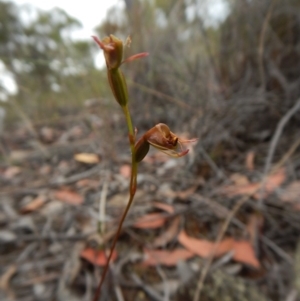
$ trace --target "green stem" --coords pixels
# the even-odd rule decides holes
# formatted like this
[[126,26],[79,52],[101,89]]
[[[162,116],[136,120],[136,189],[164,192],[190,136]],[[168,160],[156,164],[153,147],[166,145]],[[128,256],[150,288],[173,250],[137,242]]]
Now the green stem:
[[[135,142],[135,135],[132,123],[131,116],[129,110],[128,105],[124,105],[126,106],[122,107],[126,120],[129,134],[129,141],[131,149],[132,156],[135,155],[135,148],[134,150]],[[132,161],[135,161],[134,158],[135,157],[132,157]]]
[[122,106],[124,114],[126,118],[127,125],[129,134],[129,139],[132,156],[131,171],[130,185],[129,189],[130,195],[128,203],[123,213],[117,229],[116,234],[113,240],[109,255],[102,274],[100,281],[93,299],[93,301],[98,301],[101,295],[101,288],[105,279],[106,275],[108,271],[110,260],[111,262],[112,255],[121,232],[123,224],[131,206],[135,195],[137,183],[138,164],[135,159],[135,135],[133,127],[130,113],[127,105]]

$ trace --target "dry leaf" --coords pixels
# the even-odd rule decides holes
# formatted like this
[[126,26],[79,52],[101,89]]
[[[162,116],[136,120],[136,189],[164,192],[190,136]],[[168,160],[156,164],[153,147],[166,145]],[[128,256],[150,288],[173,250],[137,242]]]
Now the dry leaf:
[[91,179],[83,179],[76,182],[76,187],[79,188],[90,188],[95,189],[99,188],[99,181]]
[[221,193],[222,193],[230,197],[238,195],[251,195],[255,193],[259,188],[260,187],[260,183],[249,183],[251,184],[243,185],[232,185],[225,187],[222,190],[221,188]]
[[233,259],[238,262],[243,263],[244,263],[258,269],[259,267],[260,269],[260,264],[257,258],[256,258],[254,250],[250,242],[246,241],[236,241],[232,239],[232,249],[234,250],[234,254]]
[[49,217],[53,217],[63,213],[65,209],[65,208],[64,204],[60,201],[56,200],[52,200],[52,201],[47,203],[46,205],[42,207],[39,213],[43,216],[49,218]]
[[195,185],[185,190],[181,191],[177,191],[175,192],[175,196],[182,200],[185,200],[189,198],[187,197],[190,197],[196,190],[198,186],[199,185]]
[[288,202],[294,204],[295,208],[295,209],[300,210],[300,181],[295,181],[288,185],[282,192],[280,197],[282,201]]
[[236,185],[238,186],[247,185],[250,183],[248,178],[246,176],[239,173],[235,173],[230,176],[230,180]]
[[[256,257],[255,258],[255,253],[251,244],[247,241],[236,241],[232,238],[228,238],[223,240],[219,243],[216,251],[214,256],[218,257],[230,251],[234,251],[233,259],[239,262],[247,264],[253,266],[251,267],[259,268],[260,264]],[[190,237],[183,231],[181,231],[178,237],[178,241],[186,248],[192,252],[202,257],[208,257],[214,250],[215,246],[215,242],[211,242],[207,240],[198,239]]]
[[131,175],[131,166],[127,164],[125,164],[121,166],[119,170],[119,173],[125,178],[129,178]]
[[143,229],[153,229],[162,227],[165,223],[167,218],[160,213],[149,213],[137,219],[133,226],[136,228]]
[[[244,185],[230,185],[221,189],[221,193],[231,197],[233,196],[242,195],[252,195],[256,198],[260,198],[260,194],[259,192],[261,185],[262,182],[259,182],[255,183],[251,183]],[[264,187],[264,191],[265,195],[264,196],[271,193],[277,188],[284,182],[286,178],[286,174],[285,169],[280,169],[275,173],[271,175],[266,179]]]
[[63,202],[73,205],[79,205],[83,203],[84,199],[81,195],[73,191],[67,190],[55,190],[53,194],[56,199]]
[[211,254],[213,247],[213,243],[206,240],[202,240],[190,237],[184,232],[186,231],[181,231],[178,236],[178,241],[186,248],[201,257],[207,257]]
[[251,151],[247,153],[246,158],[246,167],[247,169],[252,171],[253,169],[254,171],[254,166],[255,152],[253,151]]
[[100,162],[99,158],[97,154],[89,153],[79,153],[74,155],[74,159],[78,162],[88,164],[96,164]]
[[46,199],[45,196],[38,196],[27,204],[22,207],[21,210],[22,213],[27,213],[35,211],[40,208],[46,203]]
[[13,150],[15,151],[11,151],[9,155],[9,161],[16,163],[21,163],[29,158],[31,153],[29,150]]
[[109,200],[109,202],[110,206],[115,207],[125,207],[127,205],[129,197],[129,193],[127,192],[123,193],[118,193],[112,196]]
[[180,223],[180,217],[178,216],[174,218],[174,219],[166,230],[165,230],[157,237],[155,239],[153,243],[153,246],[156,247],[162,247],[169,243],[169,242],[173,240],[178,233],[178,231]]
[[[107,261],[107,257],[104,250],[97,250],[90,248],[86,248],[81,252],[80,256],[88,261],[94,265],[103,266],[105,265]],[[117,252],[114,250],[111,258],[111,262],[113,262],[116,260],[117,256]]]
[[153,206],[158,209],[160,209],[169,213],[172,214],[175,212],[174,207],[168,204],[159,202],[153,202]]
[[177,265],[178,261],[182,260],[186,260],[191,258],[195,256],[196,255],[192,252],[188,250],[184,249],[176,249],[172,251],[162,250],[154,250],[144,249],[144,252],[146,257],[142,264],[148,266],[155,266],[160,264],[162,265],[169,266],[173,266]]
[[178,198],[182,200],[187,200],[189,196],[191,196],[196,190],[199,185],[195,185],[185,190],[181,191],[173,191],[171,188],[167,187],[168,188],[163,190],[165,191],[161,191],[161,194],[164,196],[174,198]]
[[[161,227],[166,223],[167,218],[164,214],[160,213],[149,213],[137,219],[133,226],[137,228],[144,229],[153,229]],[[153,202],[153,206],[156,208],[160,209],[169,213],[172,214],[174,213],[174,208],[170,205],[163,203],[157,202]]]
[[16,176],[16,175],[20,174],[22,170],[21,169],[20,167],[16,166],[11,166],[9,167],[4,171],[3,176],[5,179],[10,180]]
[[9,300],[13,300],[15,299],[13,290],[11,289],[9,284],[11,279],[15,274],[17,272],[17,268],[16,265],[12,264],[14,265],[10,265],[6,271],[1,275],[0,280],[0,289],[6,293]]
[[282,185],[286,178],[286,172],[284,168],[282,168],[272,175],[269,176],[266,181],[265,186],[265,190],[269,193],[273,192],[273,191],[281,185]]

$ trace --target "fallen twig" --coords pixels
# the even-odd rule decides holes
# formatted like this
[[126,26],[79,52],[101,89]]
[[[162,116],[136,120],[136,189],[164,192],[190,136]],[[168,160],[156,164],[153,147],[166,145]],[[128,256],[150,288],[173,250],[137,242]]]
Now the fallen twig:
[[291,118],[300,108],[300,99],[298,99],[292,108],[286,112],[286,113],[281,119],[277,126],[276,130],[272,138],[272,140],[269,148],[267,157],[264,169],[262,182],[261,187],[259,191],[260,193],[260,197],[258,203],[259,208],[262,209],[263,203],[263,198],[266,180],[267,179],[267,175],[270,169],[274,155],[280,137],[286,124]]

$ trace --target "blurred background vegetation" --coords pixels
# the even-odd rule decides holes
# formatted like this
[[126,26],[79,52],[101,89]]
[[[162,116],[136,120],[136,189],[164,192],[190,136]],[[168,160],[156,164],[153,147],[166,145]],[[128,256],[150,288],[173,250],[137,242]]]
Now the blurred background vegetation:
[[[175,130],[188,131],[194,136],[200,137],[203,145],[215,155],[227,146],[243,148],[252,143],[269,140],[276,124],[283,114],[296,101],[300,94],[300,2],[296,0],[223,0],[222,7],[217,13],[213,11],[216,7],[208,0],[155,0],[125,0],[124,9],[116,8],[109,11],[105,20],[94,30],[100,38],[111,33],[125,40],[129,34],[133,41],[125,56],[143,51],[149,51],[150,57],[124,66],[129,85],[135,124],[142,131],[159,122],[167,123]],[[114,110],[115,105],[107,84],[105,70],[95,68],[94,55],[100,51],[89,37],[84,41],[75,41],[70,38],[70,32],[81,24],[66,12],[58,8],[51,11],[39,11],[35,17],[25,22],[21,17],[22,9],[11,2],[0,1],[0,58],[7,71],[13,76],[17,86],[17,92],[14,96],[7,93],[5,85],[0,83],[1,95],[7,100],[0,105],[7,111],[6,123],[19,119],[20,110],[34,122],[57,118],[80,111],[87,100],[99,101],[102,110]]]

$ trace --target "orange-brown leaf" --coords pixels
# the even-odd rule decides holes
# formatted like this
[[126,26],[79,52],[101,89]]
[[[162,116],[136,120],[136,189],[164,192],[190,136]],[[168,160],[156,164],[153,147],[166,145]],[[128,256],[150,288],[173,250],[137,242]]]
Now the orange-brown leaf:
[[255,268],[260,268],[260,264],[257,258],[256,258],[254,250],[252,246],[249,241],[234,241],[233,239],[233,245],[232,249],[234,250],[234,254],[233,259],[237,261],[251,266]]
[[[260,265],[259,262],[255,256],[255,253],[251,244],[247,241],[236,241],[232,238],[226,238],[219,243],[215,252],[216,257],[220,256],[230,251],[234,251],[233,259],[239,262],[247,264],[259,269]],[[211,242],[207,240],[193,238],[188,236],[184,231],[181,231],[178,237],[178,241],[186,248],[195,254],[201,257],[208,257],[214,250],[215,246],[215,242]]]
[[187,197],[190,197],[196,190],[198,186],[199,185],[195,185],[185,190],[181,191],[179,191],[175,192],[176,197],[178,197],[180,199],[185,200],[189,198]]
[[153,229],[162,227],[165,223],[167,218],[160,213],[149,213],[137,219],[133,226],[136,228],[143,229]]
[[79,205],[83,203],[84,199],[81,195],[73,191],[67,190],[57,190],[55,191],[54,192],[54,196],[57,200],[73,205]]
[[182,200],[187,200],[196,190],[199,185],[198,184],[193,186],[185,190],[179,191],[174,191],[170,188],[164,191],[162,191],[162,195],[165,196],[173,198],[178,198]]
[[193,238],[188,236],[185,231],[182,230],[179,234],[178,237],[178,241],[186,248],[195,254],[199,255],[201,257],[208,257],[211,253],[213,249],[213,243],[206,240],[204,240]]
[[[81,252],[80,256],[94,265],[103,266],[105,265],[107,261],[107,257],[104,250],[97,250],[90,248],[86,248]],[[117,256],[117,251],[116,253],[115,249],[112,255],[111,262],[113,262],[116,260]]]
[[172,214],[175,212],[174,207],[168,204],[159,202],[153,202],[153,206],[158,209],[160,209],[169,213]]
[[254,166],[255,152],[253,151],[251,151],[247,153],[246,158],[246,166],[248,170],[254,170]]
[[142,264],[148,266],[153,266],[161,264],[161,265],[170,266],[175,266],[178,262],[180,260],[186,260],[191,258],[195,256],[196,255],[192,252],[188,250],[184,249],[176,249],[171,251],[163,250],[154,250],[144,249],[144,254],[145,252],[146,257]]
[[265,186],[266,191],[269,193],[273,192],[273,191],[281,185],[282,185],[286,178],[286,172],[284,168],[282,168],[272,175],[269,176],[266,181]]
[[27,204],[22,207],[21,210],[22,213],[27,213],[35,211],[44,205],[46,201],[45,197],[41,196],[38,196]]
[[[259,192],[261,185],[262,182],[257,182],[255,183],[251,183],[243,185],[239,185],[233,184],[235,185],[230,185],[221,189],[221,193],[222,193],[228,196],[247,195],[254,195],[255,198],[259,198]],[[286,174],[285,169],[280,169],[275,173],[269,176],[266,180],[264,184],[264,191],[265,195],[270,194],[284,182],[286,178]]]
[[91,179],[85,178],[87,179],[82,179],[76,182],[76,187],[79,188],[90,188],[95,189],[99,188],[99,181]]

